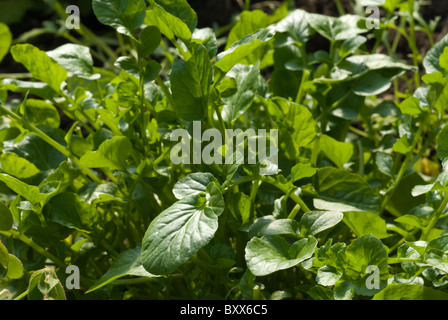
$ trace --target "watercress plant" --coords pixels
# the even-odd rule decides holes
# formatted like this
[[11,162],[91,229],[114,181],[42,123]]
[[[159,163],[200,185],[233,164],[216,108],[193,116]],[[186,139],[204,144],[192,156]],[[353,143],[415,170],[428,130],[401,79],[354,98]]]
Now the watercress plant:
[[[1,77],[0,88],[1,191],[0,214],[0,297],[8,299],[180,299],[448,299],[447,171],[448,129],[445,124],[448,93],[448,36],[434,45],[432,35],[436,23],[426,23],[419,13],[420,1],[357,1],[356,5],[381,5],[387,12],[378,30],[370,30],[362,13],[333,17],[293,8],[287,0],[270,15],[260,10],[242,11],[226,33],[210,28],[197,28],[198,16],[186,0],[128,0],[92,0],[92,9],[99,22],[110,27],[112,35],[99,36],[82,24],[76,37],[66,30],[53,32],[70,42],[46,52],[27,41],[14,41],[8,26],[0,23],[0,60],[10,53],[13,60],[27,69],[28,73]],[[200,122],[202,131],[214,128],[224,137],[226,130],[278,130],[278,163],[247,164],[235,151],[233,163],[173,163],[171,132],[183,128],[193,136],[193,123]],[[408,42],[413,61],[401,61],[394,55],[400,36]],[[433,43],[429,52],[419,53],[416,44],[416,30],[423,30]],[[79,288],[67,288],[67,283],[77,280],[66,273],[68,265],[79,267]],[[325,39],[329,50],[310,51],[312,39]],[[68,16],[57,0],[48,2],[60,17]],[[278,174],[265,175],[261,169],[266,165],[278,168]],[[391,44],[387,35],[395,30],[396,40]],[[216,141],[218,154],[226,141]],[[211,141],[199,141],[199,147],[207,147]],[[377,52],[381,44],[389,51]]]

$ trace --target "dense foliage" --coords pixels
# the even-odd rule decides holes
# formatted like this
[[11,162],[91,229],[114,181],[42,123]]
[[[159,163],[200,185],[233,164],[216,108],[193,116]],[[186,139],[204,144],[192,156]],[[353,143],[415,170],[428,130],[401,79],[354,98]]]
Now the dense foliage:
[[[31,44],[31,33],[13,40],[7,24],[0,24],[0,60],[9,54],[30,73],[8,76],[3,73],[0,84],[1,195],[0,210],[0,297],[10,299],[448,299],[448,162],[448,129],[445,125],[448,91],[448,35],[434,45],[433,33],[438,21],[426,22],[419,13],[421,0],[357,0],[354,13],[333,17],[292,8],[290,0],[269,13],[258,10],[244,10],[227,29],[197,28],[198,16],[185,0],[132,0],[92,0],[93,11],[100,22],[110,27],[111,35],[99,36],[83,25],[71,31],[64,28],[67,13],[58,1],[46,1],[61,16],[60,27],[45,31],[69,40],[66,44],[46,52]],[[179,127],[191,131],[194,122],[200,121],[203,130],[216,127],[223,135],[226,129],[278,129],[278,163],[173,164],[171,133]],[[375,4],[382,7],[379,29],[371,29],[362,7]],[[67,288],[68,266],[77,266],[80,271],[80,289]],[[411,59],[399,61],[396,51],[398,41],[407,42]],[[427,37],[433,47],[427,52],[419,52],[415,36]],[[329,50],[310,51],[309,44],[317,39],[325,39]],[[278,175],[264,175],[260,169],[266,166],[278,166]]]

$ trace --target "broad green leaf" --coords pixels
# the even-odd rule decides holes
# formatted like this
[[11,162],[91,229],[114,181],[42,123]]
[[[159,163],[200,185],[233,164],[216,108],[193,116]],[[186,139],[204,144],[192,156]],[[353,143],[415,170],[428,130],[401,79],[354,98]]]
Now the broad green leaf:
[[327,135],[323,134],[320,138],[320,147],[321,151],[325,153],[326,156],[338,166],[338,168],[342,169],[345,163],[349,161],[353,155],[354,149],[353,145],[351,143],[341,142]]
[[267,43],[268,41],[272,39],[275,33],[275,27],[271,26],[261,29],[250,35],[245,36],[244,38],[236,42],[227,50],[219,54],[216,61],[215,66],[218,69],[224,74],[230,71],[233,67],[250,54]]
[[145,270],[141,263],[140,258],[141,250],[141,246],[137,246],[136,248],[127,250],[120,255],[114,262],[106,273],[91,286],[86,293],[89,293],[98,289],[122,277],[127,276],[150,277],[157,277],[149,273]]
[[427,262],[435,268],[441,270],[446,273],[448,273],[448,235],[443,235],[430,241],[425,248],[425,252],[424,257]]
[[50,268],[46,268],[37,271],[33,273],[31,277],[29,282],[28,295],[28,300],[66,300],[66,296],[63,287],[54,270]]
[[292,244],[290,244],[280,236],[274,236],[265,236],[261,238],[256,237],[252,239],[247,243],[245,256],[247,265],[251,272],[256,276],[265,276],[280,270],[288,269],[308,259],[312,256],[317,245],[317,240],[313,237],[306,238],[299,240]]
[[113,183],[108,183],[98,184],[94,182],[90,182],[92,183],[87,184],[81,188],[78,192],[80,199],[84,201],[89,204],[105,203],[113,201],[117,201],[122,202],[123,200],[116,195],[119,191],[118,187]]
[[10,279],[18,279],[22,277],[23,276],[24,270],[22,262],[15,256],[11,254],[9,254],[9,258],[6,276]]
[[[387,280],[389,276],[388,265],[388,254],[381,241],[373,235],[365,235],[355,240],[344,250],[339,252],[337,257],[338,265],[342,267],[343,271],[343,277],[340,279],[351,284],[355,293],[360,295],[371,296],[377,293],[387,285]],[[380,289],[372,288],[368,288],[366,284],[367,278],[371,275],[367,271],[369,266],[373,266],[378,269],[380,278]]]
[[165,275],[171,273],[188,260],[212,239],[218,227],[218,218],[211,208],[206,206],[206,198],[204,194],[199,194],[186,197],[175,203],[170,207],[158,215],[151,223],[144,236],[142,246],[141,260],[144,267],[148,272],[158,275]]
[[228,35],[225,50],[230,49],[231,45],[240,40],[246,36],[252,34],[260,29],[267,27],[269,24],[269,16],[261,10],[255,10],[251,11],[244,11],[240,14],[239,19],[235,25],[233,26]]
[[156,27],[152,26],[148,26],[144,28],[140,34],[140,39],[141,43],[139,45],[140,55],[144,57],[149,55],[155,51],[159,46],[161,42],[161,35],[160,30]]
[[298,231],[299,227],[297,221],[289,219],[277,219],[273,216],[269,215],[270,216],[264,216],[259,218],[250,226],[248,234],[249,238],[257,237],[261,237],[267,235],[288,235],[297,236]]
[[304,214],[300,221],[300,236],[305,237],[311,235],[315,235],[323,231],[331,228],[338,224],[343,218],[343,214],[339,212],[329,211],[312,211]]
[[12,34],[9,28],[6,24],[2,23],[0,23],[0,63],[9,51],[9,49],[12,43]]
[[326,265],[318,269],[318,272],[316,277],[316,281],[319,285],[326,286],[331,286],[335,285],[338,280],[342,277],[342,273],[335,267]]
[[19,156],[14,153],[3,153],[0,157],[0,161],[1,167],[3,172],[13,176],[19,179],[27,179],[35,176],[41,172],[34,164],[23,158]]
[[144,21],[146,25],[158,27],[159,31],[172,41],[175,41],[175,36],[184,41],[189,41],[192,36],[192,31],[187,24],[178,17],[171,14],[164,9],[158,4],[153,4],[153,6],[146,12],[146,16]]
[[443,54],[444,50],[448,45],[448,35],[445,35],[442,39],[431,48],[426,54],[423,61],[423,65],[427,74],[435,73],[436,72],[444,72],[443,68],[440,64],[440,56]]
[[351,54],[355,53],[358,48],[362,45],[367,42],[367,38],[359,35],[353,38],[346,39],[342,44],[339,51],[339,56],[341,59],[345,58]]
[[102,23],[110,26],[114,28],[120,33],[133,37],[134,31],[142,25],[144,21],[146,13],[146,6],[144,1],[138,0],[93,0],[92,7],[93,5],[93,10],[98,20]]
[[286,117],[286,119],[282,119],[283,123],[279,123],[280,133],[279,141],[281,150],[282,148],[286,154],[291,160],[295,161],[299,155],[302,147],[306,148],[310,146],[317,134],[317,129],[316,131],[317,124],[311,112],[307,107],[291,102],[289,113]]
[[416,215],[406,214],[395,219],[394,221],[404,225],[408,225],[414,227],[416,227],[422,229],[424,228],[424,226],[421,219],[417,216]]
[[35,186],[29,185],[9,175],[5,174],[0,174],[0,181],[2,181],[12,190],[16,193],[29,201],[34,205],[38,204],[46,199],[48,195],[41,194],[39,188]]
[[178,18],[184,22],[193,33],[197,25],[198,20],[196,12],[192,9],[187,0],[150,0],[151,3],[156,3],[167,12],[173,16]]
[[67,160],[62,162],[54,172],[49,175],[41,182],[40,186],[47,184],[58,183],[59,185],[58,192],[63,192],[72,185],[74,181],[78,178],[81,173],[81,171],[78,166],[74,164],[71,160]]
[[240,230],[240,228],[244,228],[246,224],[251,222],[253,213],[252,206],[252,202],[249,196],[241,192],[231,194],[230,200],[228,202],[228,207],[230,211],[231,215],[229,221],[228,219],[228,224],[231,229],[235,231]]
[[109,140],[104,141],[99,147],[97,151],[91,151],[82,156],[80,160],[82,164],[89,168],[108,168],[112,170],[117,170],[126,171],[126,160],[128,156],[132,150],[132,145],[130,141],[127,137],[119,137],[117,136]]
[[307,164],[297,163],[291,170],[292,182],[294,182],[304,178],[308,178],[312,177],[316,174],[317,170],[317,168],[312,167],[311,164]]
[[400,153],[405,155],[411,151],[410,148],[407,135],[406,134],[396,141],[392,148],[392,151]]
[[65,44],[51,51],[46,51],[47,55],[53,59],[61,66],[74,75],[81,78],[90,79],[95,79],[99,77],[99,75],[94,75],[93,64],[93,60],[88,47],[80,45],[74,44]]
[[379,151],[376,155],[375,160],[376,165],[379,171],[386,175],[390,177],[394,177],[393,164],[393,159],[390,155],[380,152]]
[[343,40],[353,38],[357,36],[361,32],[355,28],[349,23],[340,18],[337,18],[320,14],[309,13],[305,16],[309,25],[321,35],[331,41],[338,40]]
[[258,66],[259,66],[258,62],[255,66],[246,66],[238,64],[229,71],[228,76],[236,80],[238,91],[234,95],[229,98],[224,98],[223,100],[225,104],[222,110],[222,116],[225,121],[232,123],[247,111],[256,95],[257,89],[259,88],[258,83],[258,78],[260,74]]
[[1,201],[0,202],[0,230],[7,231],[11,229],[13,224],[13,217],[11,212],[9,208]]
[[419,99],[415,97],[409,97],[399,104],[399,107],[402,113],[403,114],[407,114],[413,116],[415,116],[421,113]]
[[209,173],[204,173],[198,172],[200,173],[191,173],[186,177],[178,181],[174,186],[172,191],[176,198],[180,200],[181,199],[190,196],[197,195],[201,193],[205,193],[208,185],[212,182],[218,183],[217,179],[213,175]]
[[[5,152],[14,153],[34,164],[42,173],[42,179],[53,173],[66,158],[63,154],[54,148],[49,144],[36,135],[30,134],[18,142],[13,143],[5,142],[3,151]],[[42,128],[48,136],[62,145],[66,145],[61,131],[53,129]]]
[[89,205],[80,199],[77,194],[69,192],[63,192],[51,198],[44,208],[44,214],[47,220],[57,223],[66,227],[89,232],[92,223],[92,219]]
[[15,61],[16,61],[24,65],[35,78],[44,82],[50,86],[55,92],[60,92],[62,83],[67,79],[67,71],[51,58],[43,51],[42,51],[30,44],[16,44],[11,49],[11,53]]
[[373,300],[415,300],[448,300],[448,293],[420,285],[412,284],[390,284],[385,289],[378,293],[373,297]]
[[21,81],[23,80],[5,78],[1,80],[4,88],[9,91],[20,93],[27,93],[32,94],[45,99],[49,99],[53,98],[54,93],[48,84],[40,82],[28,81]]
[[178,115],[185,120],[200,120],[205,119],[207,115],[208,105],[209,90],[212,79],[212,68],[206,48],[202,45],[196,45],[192,57],[187,62],[175,60],[170,78],[175,110]]
[[200,29],[196,29],[193,34],[192,37],[192,41],[200,43],[206,48],[210,59],[214,59],[218,52],[218,44],[215,33],[214,33],[213,29],[209,28],[202,28]]
[[345,170],[330,167],[326,167],[318,170],[315,183],[315,188],[319,195],[319,199],[315,199],[314,204],[316,208],[320,209],[347,212],[345,211],[363,211],[378,212],[380,208],[380,199],[371,188],[367,182],[359,175],[355,173],[351,173]]
[[290,13],[287,17],[280,21],[277,25],[277,31],[286,33],[295,41],[303,44],[307,42],[309,38],[311,32],[306,18],[307,12],[300,9],[296,9]]
[[52,105],[42,100],[30,99],[25,100],[25,117],[28,121],[36,126],[48,126],[56,129],[60,127],[60,117],[58,112],[56,108]]
[[363,211],[351,211],[347,212],[344,212],[344,217],[343,222],[355,233],[357,237],[361,237],[365,235],[371,234],[380,239],[386,238],[390,236],[387,232],[386,225],[386,221],[376,214],[371,212]]

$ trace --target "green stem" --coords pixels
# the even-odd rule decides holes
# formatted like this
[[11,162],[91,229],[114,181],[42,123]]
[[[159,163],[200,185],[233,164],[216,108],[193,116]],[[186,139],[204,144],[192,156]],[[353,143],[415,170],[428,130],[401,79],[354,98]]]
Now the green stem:
[[12,229],[8,231],[1,231],[0,233],[5,235],[6,236],[15,238],[21,241],[33,249],[38,253],[52,261],[60,268],[65,270],[66,264],[61,260],[43,248],[41,247],[32,240],[23,234],[13,229]]
[[[409,4],[410,24],[410,29],[409,42],[412,52],[412,57],[414,66],[418,68],[419,58],[418,60],[419,52],[417,48],[415,32],[415,21],[414,12],[415,0],[409,0]],[[414,79],[416,87],[416,88],[420,87],[420,78],[418,70],[414,75]]]
[[411,258],[389,258],[388,260],[388,264],[395,264],[409,262],[422,262],[422,260],[421,259]]
[[446,194],[444,199],[442,203],[439,207],[435,214],[433,216],[431,220],[429,225],[424,229],[422,234],[420,238],[420,240],[426,241],[430,233],[433,229],[439,220],[444,210],[448,204],[448,194]]
[[[268,183],[274,186],[286,194],[290,191],[290,188],[287,186],[278,182],[278,181],[271,177],[264,176],[260,176],[260,181]],[[290,197],[290,198],[298,204],[304,212],[309,212],[311,211],[302,199],[297,195],[293,192],[291,192]]]
[[0,111],[6,114],[10,117],[18,122],[22,127],[27,129],[31,131],[31,132],[39,137],[51,146],[68,158],[72,159],[72,160],[81,170],[85,175],[91,178],[91,179],[99,184],[104,182],[99,178],[91,171],[89,169],[82,165],[79,159],[71,154],[71,153],[68,149],[57,142],[50,137],[39,129],[30,123],[13,112],[4,107],[1,103],[0,105]]

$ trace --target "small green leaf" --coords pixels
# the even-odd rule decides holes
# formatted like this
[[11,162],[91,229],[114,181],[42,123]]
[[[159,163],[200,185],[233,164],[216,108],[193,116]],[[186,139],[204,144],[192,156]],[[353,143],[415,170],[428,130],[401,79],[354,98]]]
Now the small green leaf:
[[376,165],[379,171],[386,175],[390,177],[394,177],[393,166],[393,159],[390,155],[380,152],[379,151],[376,155],[375,160]]
[[343,168],[344,164],[348,162],[351,158],[353,156],[354,148],[351,143],[341,142],[327,135],[323,134],[320,138],[320,147],[321,151],[341,169]]
[[6,24],[2,23],[0,23],[0,63],[9,51],[9,49],[12,43],[12,34],[9,28]]
[[309,13],[306,15],[306,19],[309,25],[321,35],[331,41],[338,40],[343,40],[353,38],[357,36],[361,32],[356,28],[355,28],[349,23],[340,18],[337,18],[320,14]]
[[43,51],[42,51],[30,44],[16,44],[11,49],[11,53],[15,61],[23,64],[35,78],[44,82],[50,86],[55,92],[60,92],[62,83],[67,79],[67,71],[51,58]]
[[23,276],[24,270],[22,262],[15,256],[11,254],[9,254],[9,258],[6,276],[10,279],[18,279],[22,277]]
[[110,26],[114,28],[120,33],[133,37],[134,31],[142,25],[144,21],[146,13],[146,6],[144,1],[138,0],[93,0],[92,7],[93,5],[93,10],[98,20],[102,23]]
[[224,74],[228,72],[237,64],[251,53],[264,45],[270,40],[272,39],[275,33],[275,28],[271,26],[266,28],[261,29],[250,35],[245,36],[244,38],[236,42],[227,50],[219,54],[216,61],[215,66],[218,69]]
[[258,63],[254,66],[246,66],[238,64],[229,71],[228,76],[236,80],[238,90],[235,94],[228,98],[224,98],[223,100],[225,104],[222,111],[222,116],[225,121],[232,123],[247,111],[256,95],[257,90],[259,87],[258,82],[258,78],[260,74],[259,69],[259,64]]
[[176,113],[185,120],[201,120],[207,117],[209,90],[212,79],[212,69],[207,50],[203,45],[197,44],[193,51],[193,56],[186,62],[178,60],[174,62],[170,80],[172,87],[172,94]]
[[315,187],[320,197],[319,199],[315,199],[314,204],[316,208],[325,210],[348,211],[363,211],[378,212],[380,208],[380,199],[371,188],[367,182],[359,175],[355,173],[351,173],[345,170],[329,167],[325,167],[318,170],[316,178]]
[[420,104],[419,99],[415,97],[409,97],[399,104],[400,109],[403,114],[407,114],[413,116],[415,116],[421,113]]
[[250,226],[248,234],[249,238],[257,237],[261,237],[267,235],[286,235],[297,236],[297,232],[299,228],[297,221],[289,219],[277,219],[273,216],[269,215],[270,216],[264,216],[259,218]]
[[5,174],[0,174],[0,181],[3,181],[9,188],[29,201],[34,205],[38,204],[46,199],[48,195],[41,194],[39,188],[35,186],[29,185],[9,175]]
[[405,155],[411,151],[410,148],[407,135],[405,134],[398,140],[396,142],[391,149],[395,152],[397,152]]
[[[448,45],[448,35],[445,35],[442,39],[431,48],[426,54],[423,61],[423,65],[427,74],[429,74],[441,71],[442,72],[444,72],[444,68],[440,65],[440,58],[442,55],[445,49]],[[442,58],[443,62],[442,61],[443,65],[445,62],[444,58]]]
[[89,48],[81,45],[71,44],[65,44],[51,51],[46,51],[47,55],[53,59],[61,66],[74,75],[81,78],[90,79],[95,79],[99,77],[99,75],[94,75],[93,66],[93,60]]
[[338,224],[343,218],[343,214],[339,212],[329,211],[312,211],[304,214],[300,221],[300,236],[305,237],[311,235],[315,235],[323,231],[331,228]]
[[54,270],[50,268],[46,268],[37,271],[33,273],[30,279],[28,291],[28,300],[66,300],[66,296],[63,288]]
[[91,220],[92,218],[88,204],[80,200],[79,196],[75,193],[67,192],[58,194],[51,198],[44,208],[44,214],[48,220],[59,224],[69,228],[73,228],[82,231],[89,232],[92,223]]
[[[387,286],[387,280],[389,276],[388,265],[388,254],[381,241],[373,235],[365,235],[352,242],[346,249],[339,252],[337,258],[338,264],[343,270],[343,276],[341,280],[347,283],[350,283],[355,293],[361,295],[372,296],[380,291]],[[367,271],[369,266],[373,266],[379,271],[379,288],[374,286],[370,288],[367,285],[367,279],[371,274]]]
[[28,121],[36,126],[48,126],[56,129],[60,127],[60,118],[59,114],[57,110],[53,105],[46,102],[42,100],[30,99],[25,100],[25,117]]
[[160,31],[157,27],[151,26],[147,26],[147,27],[143,29],[140,35],[141,44],[139,44],[140,55],[144,57],[149,55],[155,51],[159,46],[161,42],[161,35]]
[[312,167],[311,164],[307,164],[297,163],[291,170],[292,182],[295,182],[301,179],[313,177],[316,173],[317,172],[317,168]]
[[239,19],[233,27],[230,32],[227,38],[227,42],[225,50],[230,49],[231,45],[240,40],[246,36],[255,32],[260,29],[267,27],[269,24],[268,15],[261,10],[254,10],[252,11],[244,11],[240,14]]
[[104,167],[113,170],[117,170],[126,171],[126,160],[128,156],[132,150],[132,145],[130,141],[127,137],[121,136],[122,137],[116,136],[111,139],[104,141],[99,147],[97,151],[92,151],[88,152],[82,156],[80,160],[82,164],[89,168],[100,168]]
[[191,32],[193,32],[197,26],[198,20],[196,12],[192,9],[187,0],[150,0],[151,3],[155,3],[165,10],[167,12],[173,16],[178,18],[182,21],[187,25]]
[[190,196],[197,195],[201,193],[205,193],[208,185],[212,182],[218,183],[217,179],[213,175],[209,173],[204,173],[201,172],[197,173],[191,173],[186,177],[180,180],[174,185],[173,189],[173,193],[177,199],[181,199]]
[[277,31],[287,33],[295,41],[303,44],[307,42],[311,33],[311,31],[306,18],[307,12],[300,9],[296,9],[288,14],[288,16],[282,20],[277,24]]
[[366,235],[371,234],[375,236],[380,239],[386,238],[390,236],[387,232],[386,225],[386,221],[376,214],[371,212],[363,211],[350,211],[348,212],[344,212],[344,217],[343,222],[359,237]]
[[175,37],[177,37],[184,41],[189,41],[192,37],[192,31],[187,24],[178,17],[171,14],[158,4],[154,3],[150,9],[146,12],[146,16],[144,21],[146,25],[158,27],[159,31],[172,41],[175,41]]
[[122,277],[127,276],[150,277],[157,277],[149,273],[145,270],[140,261],[141,247],[137,246],[136,248],[128,250],[124,252],[116,259],[107,272],[90,287],[86,293],[92,292]]
[[256,237],[252,239],[247,243],[245,256],[248,267],[255,276],[265,276],[280,270],[288,269],[308,259],[312,256],[317,245],[317,240],[313,237],[306,238],[299,240],[292,244],[289,244],[286,240],[279,236],[273,235],[275,236],[265,236],[261,238]]
[[22,179],[27,179],[32,177],[40,173],[40,171],[34,164],[23,158],[18,156],[14,153],[4,153],[0,155],[0,162],[2,169],[2,171],[17,178]]

